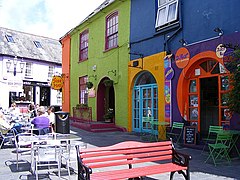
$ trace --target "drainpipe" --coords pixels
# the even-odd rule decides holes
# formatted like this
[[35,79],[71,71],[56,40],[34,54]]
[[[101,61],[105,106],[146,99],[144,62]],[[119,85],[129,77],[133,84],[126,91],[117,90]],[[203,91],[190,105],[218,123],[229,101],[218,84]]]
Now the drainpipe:
[[164,51],[167,51],[167,55],[169,53],[171,53],[169,49],[168,48],[168,44],[173,37],[182,29],[182,10],[181,12],[182,6],[182,0],[179,0],[180,4],[179,2],[179,21],[180,25],[178,29],[174,32],[173,33],[172,35],[168,36],[167,35],[167,40],[165,40],[164,45]]

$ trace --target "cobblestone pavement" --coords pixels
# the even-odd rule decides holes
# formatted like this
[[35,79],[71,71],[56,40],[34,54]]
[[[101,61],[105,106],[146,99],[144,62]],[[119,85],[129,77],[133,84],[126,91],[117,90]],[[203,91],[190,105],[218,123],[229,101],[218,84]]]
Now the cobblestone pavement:
[[[192,180],[210,180],[214,179],[223,180],[235,180],[240,179],[240,159],[234,159],[230,165],[224,164],[216,166],[210,163],[204,163],[208,155],[201,154],[200,150],[178,146],[176,149],[180,151],[191,155],[192,159],[190,162],[190,175]],[[0,149],[0,180],[15,180],[19,179],[28,180],[32,180],[36,177],[30,173],[29,168],[30,164],[30,160],[29,156],[20,156],[20,158],[26,160],[21,167],[20,171],[16,171],[16,167],[14,163],[16,159],[16,154],[14,153],[15,147],[6,147],[6,146],[2,149]],[[98,147],[112,145],[116,143],[128,140],[137,141],[146,141],[139,135],[134,133],[124,132],[116,132],[94,133],[81,130],[77,128],[71,127],[71,132],[81,137],[83,142],[87,143],[87,147]],[[143,179],[150,180],[154,180],[169,179],[169,173],[158,175],[150,176]],[[57,180],[58,176],[54,173],[46,174],[46,171],[43,171],[44,174],[41,175],[39,179],[48,179]],[[61,179],[68,179],[68,175],[66,169],[62,169]],[[174,176],[174,180],[179,180],[184,179],[182,175],[176,174]],[[72,173],[71,178],[73,180],[77,179],[77,175]]]

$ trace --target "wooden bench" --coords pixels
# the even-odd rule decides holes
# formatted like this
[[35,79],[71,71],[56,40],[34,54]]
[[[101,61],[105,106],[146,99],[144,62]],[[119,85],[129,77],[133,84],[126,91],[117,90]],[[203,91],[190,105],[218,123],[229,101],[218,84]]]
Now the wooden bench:
[[150,143],[146,143],[131,141],[126,141],[111,146],[94,148],[84,149],[80,149],[77,145],[76,148],[77,152],[78,170],[78,180],[116,180],[148,176],[170,172],[170,179],[172,179],[175,172],[177,172],[185,177],[186,180],[190,180],[189,165],[189,161],[192,157],[181,153],[177,152],[174,148],[171,141],[155,142]]

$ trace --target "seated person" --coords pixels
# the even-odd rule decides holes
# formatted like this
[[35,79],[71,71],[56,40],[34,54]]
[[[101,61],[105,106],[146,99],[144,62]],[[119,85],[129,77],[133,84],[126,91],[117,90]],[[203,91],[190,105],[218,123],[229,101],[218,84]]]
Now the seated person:
[[12,103],[10,108],[9,109],[9,113],[14,117],[18,117],[20,114],[20,109],[17,107],[15,102],[13,103]]
[[35,134],[39,135],[38,134],[42,135],[46,134],[50,132],[50,121],[48,117],[46,117],[45,112],[45,108],[42,106],[40,106],[37,110],[38,116],[34,118],[31,122],[34,126],[34,128],[38,129],[38,132],[35,132],[34,130],[34,134]]
[[0,112],[0,127],[2,134],[7,134],[10,129],[11,129],[13,125],[11,125],[5,121],[4,116],[2,112]]

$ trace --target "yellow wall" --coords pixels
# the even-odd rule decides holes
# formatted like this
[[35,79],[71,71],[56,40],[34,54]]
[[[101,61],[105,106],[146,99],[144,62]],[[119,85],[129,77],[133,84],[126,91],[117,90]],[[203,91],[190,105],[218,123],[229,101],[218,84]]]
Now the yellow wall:
[[[128,122],[128,131],[132,131],[132,92],[135,80],[141,72],[145,71],[149,71],[154,77],[156,80],[158,87],[158,110],[159,122],[164,121],[164,114],[165,110],[164,109],[165,105],[164,96],[164,84],[165,80],[164,75],[164,57],[166,56],[165,52],[160,53],[145,57],[142,59],[137,59],[129,62],[128,67],[129,65],[128,72],[129,77],[128,82],[128,107],[128,115],[129,113]],[[139,62],[139,66],[137,67],[143,67],[143,69],[138,68],[134,67],[129,67],[132,66],[133,61],[137,61],[138,60]]]

